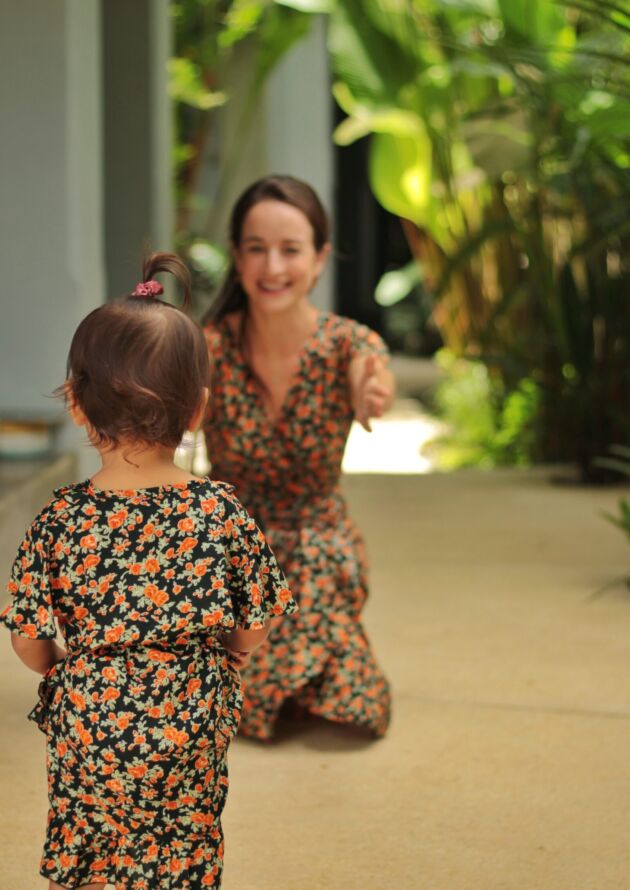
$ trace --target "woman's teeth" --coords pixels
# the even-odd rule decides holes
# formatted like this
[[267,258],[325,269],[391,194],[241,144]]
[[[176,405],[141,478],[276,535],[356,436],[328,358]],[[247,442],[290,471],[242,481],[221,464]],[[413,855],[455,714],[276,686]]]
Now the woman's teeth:
[[286,289],[287,285],[269,285],[262,283],[261,286],[262,289],[271,292],[278,292]]

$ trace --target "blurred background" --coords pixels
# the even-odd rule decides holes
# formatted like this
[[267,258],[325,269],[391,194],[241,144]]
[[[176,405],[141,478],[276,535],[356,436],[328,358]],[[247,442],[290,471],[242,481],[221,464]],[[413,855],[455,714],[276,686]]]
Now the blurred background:
[[268,172],[287,172],[309,180],[321,194],[333,218],[335,255],[314,299],[322,306],[364,321],[381,332],[395,354],[402,396],[424,401],[403,406],[415,424],[417,469],[562,462],[582,482],[609,481],[623,463],[630,440],[630,222],[630,13],[625,3],[591,0],[188,0],[1,1],[2,196],[0,214],[4,317],[0,396],[4,452],[23,447],[11,423],[56,423],[60,416],[48,394],[62,379],[69,339],[78,319],[104,299],[126,293],[136,282],[143,245],[178,249],[194,269],[196,313],[206,311],[223,270],[228,210],[243,186]]
[[[313,184],[332,215],[335,252],[313,298],[320,307],[359,319],[379,331],[391,347],[400,398],[371,435],[353,428],[344,462],[351,513],[359,518],[373,563],[366,625],[394,689],[394,721],[387,739],[372,745],[329,727],[313,726],[264,750],[238,740],[232,758],[234,780],[226,818],[226,890],[421,888],[425,890],[594,890],[629,887],[627,754],[630,737],[628,551],[630,528],[630,501],[617,486],[630,470],[630,9],[625,0],[13,0],[0,0],[0,267],[3,273],[0,372],[0,565],[8,569],[19,539],[54,487],[92,472],[96,459],[67,425],[52,392],[63,380],[69,341],[81,317],[104,301],[129,292],[138,280],[143,248],[178,249],[194,273],[194,312],[200,319],[213,300],[225,264],[227,216],[242,188],[267,172],[291,173]],[[32,890],[45,818],[43,739],[24,718],[35,697],[35,676],[20,669],[6,639],[0,650],[2,672],[0,792],[19,803],[0,812],[0,839],[10,839],[2,886]]]

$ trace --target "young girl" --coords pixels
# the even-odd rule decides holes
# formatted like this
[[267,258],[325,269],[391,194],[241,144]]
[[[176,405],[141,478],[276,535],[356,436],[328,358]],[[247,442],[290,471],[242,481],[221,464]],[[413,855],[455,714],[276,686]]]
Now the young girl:
[[270,739],[283,702],[334,721],[368,727],[377,737],[385,732],[389,722],[389,687],[373,653],[360,620],[367,595],[366,564],[362,538],[349,516],[340,488],[341,460],[353,417],[369,429],[370,417],[380,416],[393,398],[393,377],[387,366],[387,348],[376,333],[349,319],[317,311],[308,298],[330,251],[328,218],[315,192],[305,183],[288,176],[271,176],[252,184],[237,201],[229,224],[233,263],[205,328],[212,365],[211,409],[205,431],[213,475],[234,484],[240,498],[265,531],[300,607],[300,615],[273,628],[268,641],[256,651],[243,677],[245,698],[241,732],[260,739]]
[[[99,451],[103,467],[89,480],[60,489],[32,523],[15,559],[9,589],[14,598],[0,618],[11,631],[14,650],[26,665],[43,675],[39,703],[30,716],[46,734],[50,811],[40,874],[50,879],[49,888],[102,889],[107,882],[125,890],[195,890],[220,887],[223,857],[221,817],[228,785],[225,753],[238,725],[241,703],[237,668],[266,637],[271,617],[297,610],[265,539],[227,485],[191,476],[173,465],[173,454],[185,431],[196,429],[204,413],[208,394],[208,355],[202,332],[183,312],[156,298],[163,289],[154,279],[156,272],[174,272],[187,288],[186,270],[176,257],[156,253],[145,262],[143,281],[128,298],[103,305],[84,318],[72,340],[65,393],[71,416]],[[55,618],[68,651],[57,646]]]

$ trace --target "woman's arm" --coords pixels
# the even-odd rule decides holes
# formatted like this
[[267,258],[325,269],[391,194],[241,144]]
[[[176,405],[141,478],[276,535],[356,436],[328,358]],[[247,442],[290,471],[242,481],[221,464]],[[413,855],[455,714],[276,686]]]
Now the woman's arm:
[[53,640],[32,639],[11,633],[11,638],[13,649],[24,664],[32,670],[39,674],[44,674],[66,655],[65,651]]
[[371,433],[370,417],[380,417],[392,405],[395,389],[395,381],[391,370],[387,367],[386,360],[373,354],[355,356],[350,362],[349,368],[350,396],[351,403],[356,419],[367,431]]

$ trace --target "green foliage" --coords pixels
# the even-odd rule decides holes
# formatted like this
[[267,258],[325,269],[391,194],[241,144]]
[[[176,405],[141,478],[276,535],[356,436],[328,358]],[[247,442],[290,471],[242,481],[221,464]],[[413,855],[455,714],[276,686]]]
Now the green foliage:
[[388,307],[394,305],[407,297],[420,283],[421,279],[418,265],[412,261],[404,267],[385,273],[380,280],[375,291],[375,300],[380,306]]
[[[244,124],[274,63],[308,29],[311,14],[327,14],[334,97],[347,116],[333,134],[340,145],[370,138],[369,176],[373,192],[385,208],[400,216],[422,284],[414,290],[433,297],[433,321],[452,354],[474,359],[466,385],[487,392],[470,448],[496,462],[538,459],[576,462],[585,480],[597,479],[604,470],[594,459],[615,442],[630,446],[630,260],[630,11],[617,0],[270,0],[180,0],[171,5],[176,25],[176,57],[171,68],[171,92],[177,98],[179,242],[187,246],[207,233],[194,230],[192,210],[198,206],[198,175],[216,108],[230,96],[222,73],[245,39],[257,46],[250,73],[250,91],[241,113]],[[377,294],[403,316],[415,287],[409,269],[385,279]],[[235,152],[230,151],[221,182],[229,181]]]
[[[205,199],[200,193],[199,180],[207,150],[215,125],[217,111],[231,99],[227,73],[237,57],[243,43],[248,42],[248,56],[246,97],[238,111],[239,125],[235,128],[241,139],[251,121],[254,108],[266,79],[287,50],[308,32],[316,3],[279,4],[269,0],[175,0],[170,7],[175,36],[174,54],[169,64],[169,93],[175,105],[176,143],[173,158],[175,173],[177,217],[176,238],[180,250],[185,254],[194,243],[206,238],[207,221],[197,212],[205,206]],[[226,187],[239,155],[239,144],[227,147],[228,162],[222,172],[221,186]]]
[[480,361],[470,361],[457,356],[447,349],[442,349],[435,358],[445,377],[436,389],[435,402],[448,430],[432,442],[437,467],[448,470],[473,466],[488,468],[505,465],[527,466],[532,463],[534,455],[534,431],[539,395],[536,385],[529,379],[522,380],[515,389],[507,394],[499,377],[490,373],[487,366]]
[[604,518],[605,518],[619,529],[630,539],[630,503],[625,499],[620,499],[618,505],[619,513],[616,515],[608,513],[603,513]]
[[224,274],[228,264],[228,252],[209,241],[201,239],[196,239],[189,246],[187,252],[191,267],[196,276],[204,281],[205,289],[212,289],[218,285]]
[[[605,458],[600,458],[596,461],[599,466],[613,471],[626,477],[630,477],[630,447],[614,445],[609,450],[613,457]],[[606,512],[602,514],[606,520],[610,522],[618,528],[630,539],[630,502],[624,498],[618,500],[618,513],[617,515]]]
[[257,100],[261,89],[272,71],[288,50],[297,42],[306,36],[310,29],[311,21],[308,12],[293,8],[289,5],[262,2],[263,12],[256,36],[258,47],[255,63],[250,103]]
[[181,58],[174,58],[169,61],[169,96],[175,101],[205,111],[224,104],[227,99],[225,92],[208,90],[203,85],[199,67],[189,59]]
[[333,94],[347,116],[334,133],[340,145],[370,136],[370,186],[383,207],[400,216],[424,285],[435,297],[434,318],[445,343],[458,355],[489,356],[490,379],[498,379],[506,400],[528,378],[538,388],[535,457],[546,460],[576,461],[584,479],[598,479],[599,470],[593,459],[615,441],[630,443],[630,263],[630,225],[627,218],[630,193],[630,13],[617,3],[590,0],[335,0],[329,15],[329,46],[334,79]]

